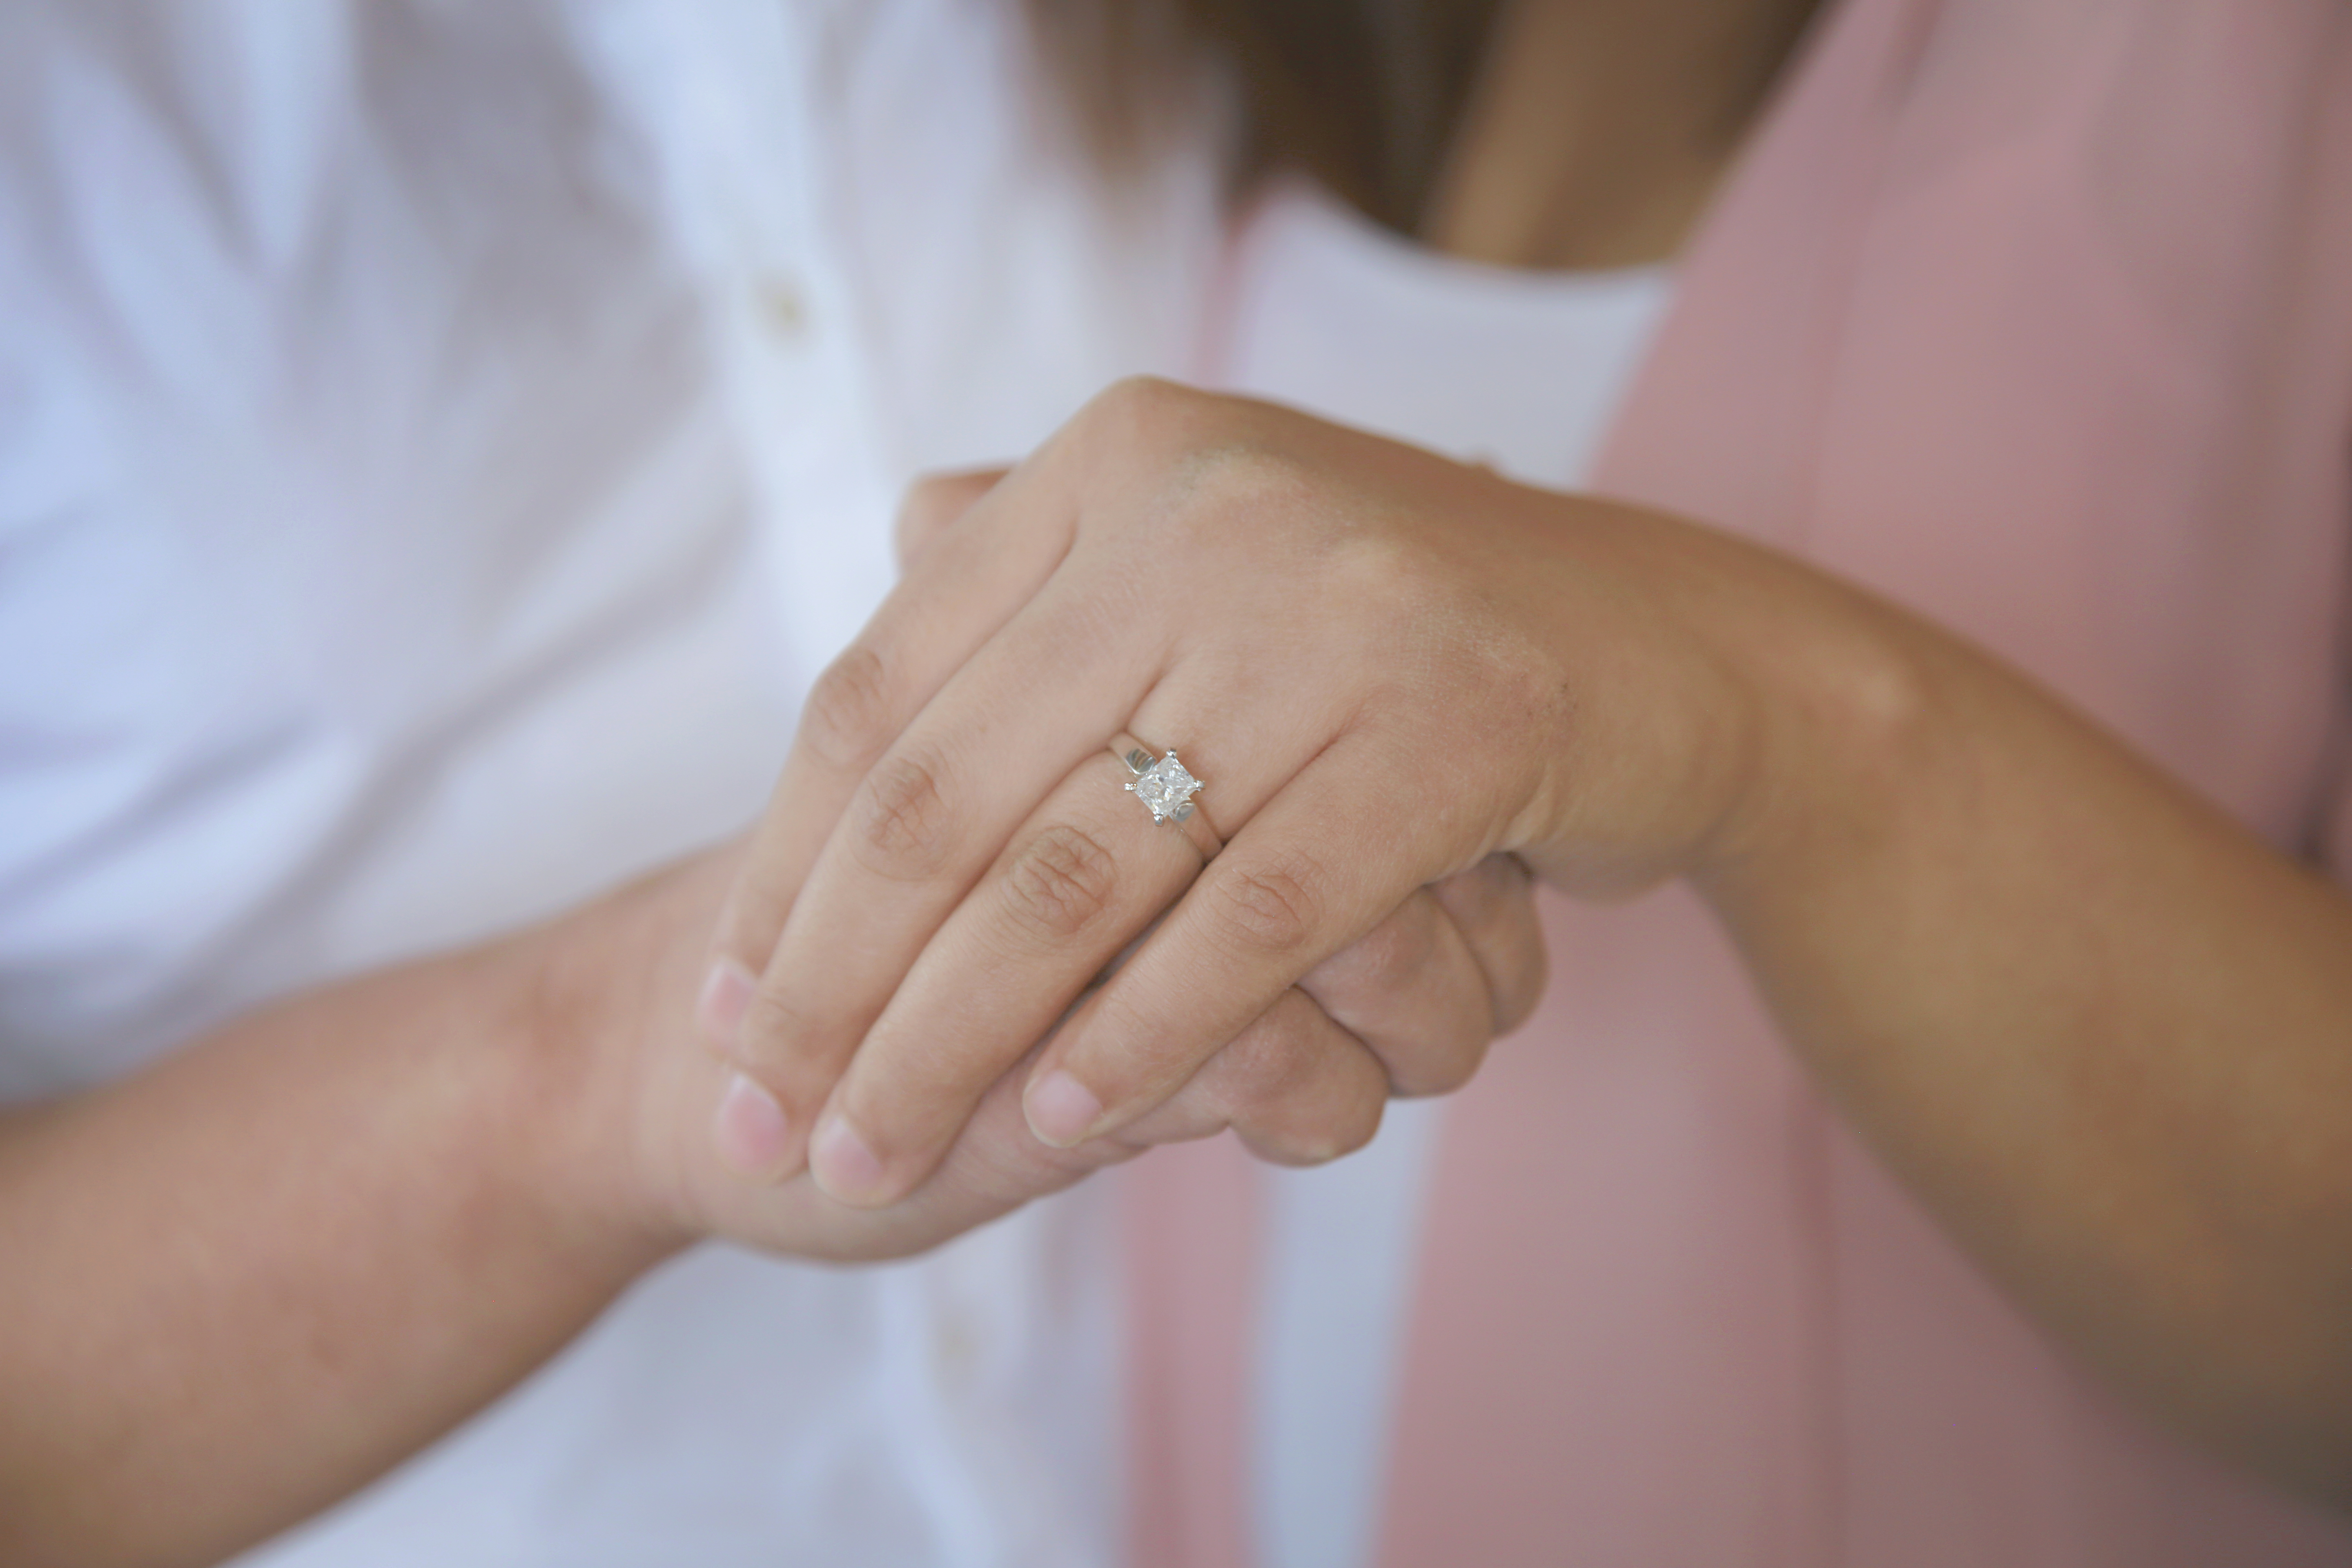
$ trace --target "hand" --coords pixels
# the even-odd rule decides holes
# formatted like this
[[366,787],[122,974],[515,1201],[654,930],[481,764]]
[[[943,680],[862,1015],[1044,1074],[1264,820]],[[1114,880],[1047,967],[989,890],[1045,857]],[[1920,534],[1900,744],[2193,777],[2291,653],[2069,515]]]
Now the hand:
[[[1525,1018],[1541,992],[1545,957],[1526,867],[1512,857],[1496,856],[1412,895],[1370,933],[1320,965],[1227,1045],[1173,1102],[1125,1128],[1097,1152],[1122,1157],[1149,1145],[1210,1135],[1230,1125],[1255,1153],[1277,1163],[1309,1164],[1351,1151],[1370,1139],[1389,1093],[1436,1093],[1457,1086],[1475,1068],[1488,1039]],[[725,1092],[719,1121],[722,1155],[734,1169],[780,1179],[799,1165],[803,1144],[769,1096],[746,1079]],[[1004,475],[993,470],[933,476],[914,487],[897,521],[894,543],[903,569]],[[730,904],[730,927],[761,924],[755,881],[746,879]],[[1165,833],[1145,847],[1188,878],[1198,860]],[[781,789],[764,834],[791,837],[790,791]],[[751,989],[740,965],[730,961],[718,973],[742,996]],[[1048,865],[1026,885],[1048,892],[1060,868]],[[760,951],[772,950],[780,908],[769,918]],[[722,1034],[740,1012],[722,994]],[[1140,824],[1129,814],[1118,824],[1131,836]],[[1040,845],[1049,857],[1061,844]]]
[[[843,1039],[816,980],[832,956],[879,942],[917,969],[831,1098],[904,1180],[995,1045],[937,1001],[899,1021],[901,1004],[1003,978],[982,958],[996,850],[1064,807],[1055,783],[1118,728],[1183,748],[1233,840],[1118,973],[1023,1065],[1029,1119],[1063,1143],[1091,1100],[1103,1110],[1087,1131],[1135,1125],[1230,1025],[1378,917],[1383,900],[1484,853],[1510,849],[1569,891],[1609,893],[1685,872],[1723,923],[1797,1058],[1912,1190],[2023,1304],[2126,1389],[2276,1474],[2339,1501],[2347,1468],[2344,1164],[2352,902],[2042,688],[1916,616],[1772,552],[1638,510],[1532,490],[1282,411],[1144,384],[1103,398],[931,545],[836,673],[784,796],[845,813],[831,832],[771,829],[738,903],[787,924],[749,1015],[744,1057],[774,1082],[822,1084]],[[1066,1071],[1086,1094],[1059,1103],[1048,1090]]]
[[[1040,1138],[1065,1148],[1136,1123],[1257,1018],[1436,883],[1512,850],[1574,890],[1623,891],[1691,867],[1729,817],[1749,748],[1739,680],[1683,623],[1710,564],[1698,532],[1628,509],[1567,500],[1283,410],[1139,382],[1108,393],[929,543],[865,633],[821,680],[719,941],[721,957],[761,976],[719,1015],[740,1013],[734,1053],[782,1109],[771,1168],[790,1169],[795,1133],[819,1118],[810,1159],[827,1189],[856,1202],[888,1202],[921,1183],[987,1089],[1172,898],[1182,897],[1122,970],[1065,1022],[1030,1071],[1024,1108]],[[1122,793],[1107,739],[1119,730],[1183,752],[1229,847],[1207,866]],[[1423,1014],[1349,1018],[1400,1089],[1447,1088],[1475,1064],[1475,1047],[1443,1051],[1425,1079],[1419,1040],[1484,1038],[1510,1016],[1465,1017],[1435,999]]]
[[[1372,1059],[1301,996],[1269,1010],[1154,1112],[1077,1150],[1055,1149],[1034,1138],[1022,1116],[1020,1062],[990,1084],[927,1183],[889,1206],[856,1208],[834,1201],[806,1178],[754,1187],[721,1167],[708,1137],[714,1100],[727,1117],[745,1114],[739,1097],[726,1097],[727,1065],[686,1037],[688,1006],[720,897],[740,874],[746,847],[738,843],[699,857],[591,906],[537,938],[558,1013],[551,1033],[602,1040],[587,1059],[611,1064],[586,1120],[624,1132],[616,1158],[607,1133],[593,1136],[593,1152],[572,1162],[574,1193],[652,1243],[650,1255],[714,1234],[784,1255],[851,1262],[914,1254],[1156,1144],[1210,1136],[1232,1127],[1261,1154],[1297,1161],[1325,1155],[1332,1140],[1359,1143],[1376,1127],[1389,1086]],[[1425,986],[1444,921],[1515,964],[1512,996],[1530,999],[1541,970],[1523,868],[1500,858],[1401,912],[1381,941],[1361,943],[1347,965],[1333,965],[1329,994],[1378,1015],[1400,987]]]

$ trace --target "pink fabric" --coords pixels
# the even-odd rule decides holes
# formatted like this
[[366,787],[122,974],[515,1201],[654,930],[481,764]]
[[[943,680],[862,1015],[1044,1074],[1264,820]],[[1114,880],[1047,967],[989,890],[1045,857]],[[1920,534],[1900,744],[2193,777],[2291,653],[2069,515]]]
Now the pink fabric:
[[[2332,0],[1846,0],[1828,16],[1685,264],[1678,303],[1610,448],[1599,487],[1772,541],[1912,605],[2033,672],[2285,847],[2310,847],[2352,799],[2326,794],[2340,772],[2352,426],[2352,11]],[[1819,1100],[1778,1041],[1728,946],[1690,894],[1673,889],[1618,911],[1547,902],[1553,978],[1545,1008],[1448,1110],[1392,1462],[1384,1564],[2038,1565],[2352,1563],[2352,1530],[2242,1481],[2143,1426],[2070,1366],[1967,1262]],[[1181,1421],[1139,1400],[1137,1420],[1166,1447],[1232,1455],[1242,1444],[1238,1404]],[[1198,1468],[1138,1476],[1157,1516],[1242,1517],[1242,1503],[1181,1491]],[[1150,1568],[1237,1568],[1243,1545],[1139,1542]],[[1219,1373],[1141,1333],[1136,1352],[1167,1387]]]
[[1128,1245],[1130,1442],[1129,1470],[1134,1481],[1128,1512],[1130,1561],[1139,1564],[1242,1564],[1249,1560],[1247,1418],[1261,1193],[1256,1165],[1231,1137],[1162,1149],[1120,1172],[1122,1216]]

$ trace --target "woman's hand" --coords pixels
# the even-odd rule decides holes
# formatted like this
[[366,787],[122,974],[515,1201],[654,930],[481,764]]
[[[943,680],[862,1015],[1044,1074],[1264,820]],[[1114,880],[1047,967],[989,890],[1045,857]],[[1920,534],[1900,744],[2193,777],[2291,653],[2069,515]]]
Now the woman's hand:
[[[1507,850],[1568,891],[1608,895],[1685,873],[1718,915],[1798,1057],[1958,1240],[2089,1361],[2184,1425],[2338,1503],[2352,1493],[2352,902],[1993,658],[1795,561],[1640,510],[1541,492],[1282,410],[1143,383],[1115,388],[942,532],[820,689],[720,933],[720,960],[761,972],[740,1011],[737,1058],[814,1138],[816,1175],[857,1202],[885,1202],[919,1184],[989,1088],[1051,1029],[1024,1074],[1027,1121],[1055,1146],[1137,1127],[1230,1038],[1430,884]],[[1202,870],[1124,795],[1105,742],[1118,731],[1181,752],[1229,846]],[[1172,910],[1115,976],[1055,1026],[1078,989],[1174,898]],[[1413,1024],[1357,1031],[1396,1081]]]
[[[1571,501],[1282,409],[1139,381],[1109,391],[921,549],[899,588],[820,682],[720,933],[706,1012],[756,1084],[761,1138],[731,1140],[737,1163],[780,1174],[807,1157],[825,1189],[855,1204],[892,1203],[928,1177],[992,1083],[1050,1032],[1025,1081],[1026,1119],[1045,1142],[1070,1148],[1137,1123],[1257,1021],[1314,998],[1405,1093],[1452,1088],[1519,1009],[1457,984],[1392,989],[1385,1009],[1351,1008],[1331,984],[1347,972],[1490,970],[1470,924],[1444,918],[1447,880],[1515,850],[1567,888],[1620,893],[1691,868],[1727,833],[1757,745],[1740,675],[1691,626],[1720,541],[1623,508]],[[1124,794],[1109,737],[1122,731],[1181,753],[1205,784],[1197,802],[1231,842],[1205,868],[1186,837]],[[1165,922],[1055,1031],[1075,999],[1166,908]],[[1341,956],[1384,929],[1378,956]]]

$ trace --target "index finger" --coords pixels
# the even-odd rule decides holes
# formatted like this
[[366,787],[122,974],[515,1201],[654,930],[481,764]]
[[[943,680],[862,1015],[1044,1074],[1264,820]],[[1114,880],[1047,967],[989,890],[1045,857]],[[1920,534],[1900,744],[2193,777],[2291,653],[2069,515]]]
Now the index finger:
[[805,699],[784,766],[754,831],[743,868],[721,906],[699,1007],[701,1027],[710,1041],[732,1056],[761,973],[766,968],[802,884],[868,770],[955,668],[1014,615],[1051,574],[1066,548],[1068,529],[1053,527],[1048,510],[1045,526],[992,530],[968,515],[983,505],[1005,475],[995,470],[941,476],[911,490],[893,531],[906,574],[858,637],[821,673]]
[[894,521],[892,540],[895,558],[902,576],[929,545],[1001,481],[1010,470],[1001,466],[985,468],[939,472],[924,476],[911,487]]

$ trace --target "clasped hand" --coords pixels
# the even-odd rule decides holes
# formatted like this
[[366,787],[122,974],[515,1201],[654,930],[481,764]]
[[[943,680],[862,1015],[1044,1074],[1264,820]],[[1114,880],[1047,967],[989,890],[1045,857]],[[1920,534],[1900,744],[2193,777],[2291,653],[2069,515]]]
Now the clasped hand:
[[[1576,892],[1622,893],[1691,868],[1725,832],[1751,753],[1738,673],[1687,622],[1710,577],[1699,532],[1626,508],[1553,495],[1291,411],[1144,381],[1109,390],[1014,470],[919,489],[902,524],[903,581],[814,689],[776,794],[724,907],[700,1026],[736,1068],[715,1121],[720,1158],[742,1174],[778,1180],[805,1167],[832,1197],[861,1207],[894,1204],[928,1180],[992,1086],[1017,1070],[1028,1127],[1055,1148],[1202,1135],[1231,1121],[1258,1153],[1291,1163],[1330,1158],[1370,1137],[1386,1097],[1454,1089],[1536,1001],[1543,963],[1525,867]],[[1121,731],[1181,752],[1226,847],[1211,860],[1129,795],[1108,741]]]

